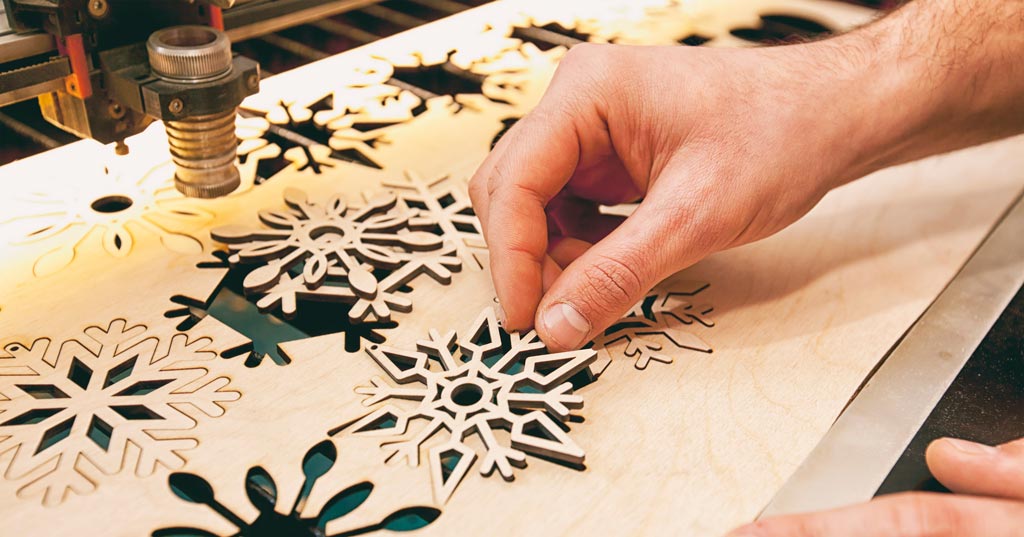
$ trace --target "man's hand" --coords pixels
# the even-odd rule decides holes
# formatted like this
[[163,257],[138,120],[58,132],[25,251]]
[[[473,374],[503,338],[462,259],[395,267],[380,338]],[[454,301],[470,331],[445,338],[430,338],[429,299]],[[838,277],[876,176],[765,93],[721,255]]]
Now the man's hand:
[[762,521],[737,529],[727,537],[1017,537],[1024,535],[1024,439],[994,447],[953,439],[942,439],[930,444],[927,453],[928,465],[934,476],[957,495],[913,493],[882,497],[868,503],[827,512],[781,517]]
[[[536,327],[541,338],[555,351],[579,347],[619,318],[659,281],[716,251],[761,239],[786,227],[811,209],[831,188],[886,166],[1015,133],[1024,127],[1024,15],[1024,0],[919,0],[880,22],[843,36],[819,42],[762,49],[731,50],[678,47],[575,46],[564,58],[541,104],[503,137],[472,179],[471,195],[491,252],[491,270],[508,329]],[[599,206],[642,200],[634,214],[625,220],[600,213]]]
[[[713,252],[762,238],[788,225],[808,211],[833,185],[859,175],[849,146],[837,142],[854,134],[830,111],[835,99],[846,99],[843,86],[820,75],[829,68],[797,47],[757,50],[693,50],[676,47],[634,47],[578,45],[565,56],[542,103],[504,136],[471,182],[471,194],[492,254],[491,269],[508,328],[521,329],[531,325],[539,303],[536,328],[551,350],[577,348],[621,316],[662,279]],[[627,219],[600,214],[599,206],[641,200],[637,210]]]

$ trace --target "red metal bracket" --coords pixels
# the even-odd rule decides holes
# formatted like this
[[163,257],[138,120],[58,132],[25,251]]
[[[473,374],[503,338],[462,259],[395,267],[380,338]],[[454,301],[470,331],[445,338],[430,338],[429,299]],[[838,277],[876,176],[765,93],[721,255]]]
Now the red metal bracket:
[[89,70],[89,66],[86,56],[82,34],[73,34],[57,40],[57,44],[60,54],[68,57],[72,68],[72,73],[64,79],[66,92],[81,99],[88,99],[93,93]]
[[224,22],[222,8],[215,6],[209,6],[209,22],[210,26],[219,30],[224,31]]

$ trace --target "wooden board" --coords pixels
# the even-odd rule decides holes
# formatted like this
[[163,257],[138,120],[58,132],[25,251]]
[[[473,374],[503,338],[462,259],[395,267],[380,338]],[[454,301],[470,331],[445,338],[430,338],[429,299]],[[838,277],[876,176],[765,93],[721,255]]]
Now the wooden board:
[[[1024,185],[1024,139],[1015,139],[889,170],[833,192],[802,221],[771,239],[719,254],[664,282],[608,334],[585,351],[550,356],[528,334],[506,335],[496,323],[486,249],[468,203],[465,182],[504,127],[536,105],[565,48],[543,48],[515,37],[515,26],[556,24],[599,41],[669,43],[697,32],[715,45],[738,45],[731,30],[758,24],[758,16],[791,12],[841,29],[868,21],[872,13],[841,4],[792,0],[673,3],[655,2],[499,2],[272,78],[243,106],[253,118],[239,119],[241,190],[219,200],[185,200],[173,190],[165,140],[158,125],[131,140],[132,155],[116,158],[111,148],[84,141],[0,168],[0,271],[0,513],[13,534],[180,535],[192,527],[218,535],[299,535],[322,525],[328,535],[386,529],[435,534],[650,534],[717,535],[757,514],[829,427],[869,371],[947,283]],[[444,64],[474,82],[425,101],[392,80]],[[278,128],[304,134],[314,145],[291,143]]]

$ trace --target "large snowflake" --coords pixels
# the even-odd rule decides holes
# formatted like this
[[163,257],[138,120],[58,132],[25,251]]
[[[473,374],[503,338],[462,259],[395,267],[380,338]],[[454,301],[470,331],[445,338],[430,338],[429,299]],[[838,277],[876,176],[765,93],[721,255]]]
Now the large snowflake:
[[694,283],[691,289],[680,291],[662,291],[650,294],[638,303],[621,319],[593,341],[592,347],[600,353],[602,369],[611,359],[609,347],[622,340],[626,341],[624,355],[635,359],[635,368],[643,370],[653,361],[668,364],[673,362],[670,348],[708,353],[712,352],[712,347],[693,331],[695,324],[711,328],[715,323],[707,316],[714,310],[711,306],[704,304],[695,305],[690,299],[707,288],[708,284]]
[[260,264],[244,280],[245,292],[260,296],[256,304],[262,311],[279,307],[285,317],[295,316],[299,298],[352,303],[348,315],[351,322],[360,322],[370,318],[380,321],[390,320],[392,311],[407,312],[412,310],[411,300],[402,294],[402,289],[419,275],[426,273],[439,282],[449,284],[453,271],[461,270],[462,262],[457,256],[456,247],[442,237],[429,232],[438,223],[419,211],[398,203],[398,197],[392,193],[381,194],[358,208],[351,208],[339,194],[324,204],[313,202],[300,190],[289,188],[285,193],[286,211],[260,211],[259,218],[269,229],[252,230],[236,226],[221,227],[212,231],[214,239],[229,245],[232,251],[230,261],[234,264]]
[[148,334],[145,325],[130,326],[120,318],[103,327],[93,326],[84,330],[84,338],[70,339],[54,346],[49,339],[41,338],[29,345],[14,342],[4,346],[7,356],[0,356],[0,463],[1,475],[20,484],[19,497],[41,495],[44,505],[57,505],[66,499],[69,493],[85,494],[93,490],[102,474],[113,474],[133,468],[141,478],[152,474],[160,466],[175,470],[185,464],[180,452],[196,447],[198,441],[180,436],[181,432],[194,428],[196,419],[223,415],[222,404],[240,397],[237,392],[223,390],[230,380],[225,377],[213,378],[200,362],[216,359],[216,352],[205,350],[212,340],[204,338],[192,341],[184,334],[177,334],[165,341]]
[[[588,367],[597,354],[592,349],[550,354],[533,330],[524,335],[502,331],[492,309],[486,309],[460,339],[453,330],[443,334],[434,330],[412,350],[373,346],[367,351],[398,386],[376,376],[369,386],[357,387],[357,392],[366,395],[365,405],[390,402],[346,427],[355,433],[390,437],[383,445],[390,453],[387,460],[406,460],[411,466],[419,465],[421,449],[429,449],[429,463],[435,497],[441,503],[448,499],[476,461],[477,454],[467,441],[474,434],[486,449],[479,470],[486,477],[496,470],[507,480],[513,479],[513,466],[525,467],[527,453],[581,466],[586,456],[561,427],[569,419],[571,410],[582,408],[583,398],[573,393],[574,386],[592,381]],[[504,430],[509,434],[497,435],[497,430]],[[419,428],[415,421],[427,421]]]

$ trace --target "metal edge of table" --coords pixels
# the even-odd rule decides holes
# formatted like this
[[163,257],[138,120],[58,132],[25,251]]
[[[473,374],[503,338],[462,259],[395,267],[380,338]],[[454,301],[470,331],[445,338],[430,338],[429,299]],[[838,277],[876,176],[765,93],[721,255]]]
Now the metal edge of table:
[[1024,196],[1019,198],[946,288],[924,313],[854,398],[821,441],[762,511],[760,518],[778,515],[827,509],[870,500],[940,399],[1024,282]]

